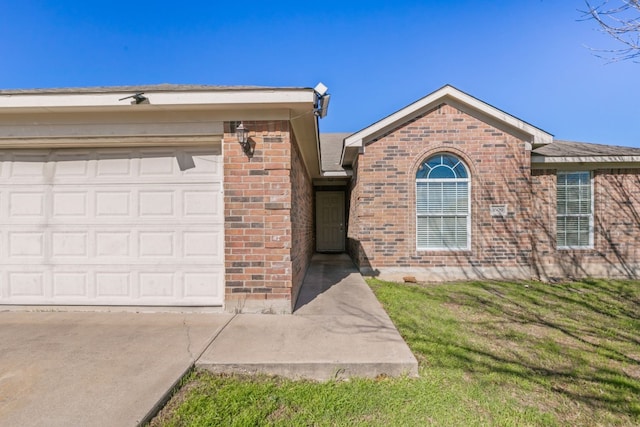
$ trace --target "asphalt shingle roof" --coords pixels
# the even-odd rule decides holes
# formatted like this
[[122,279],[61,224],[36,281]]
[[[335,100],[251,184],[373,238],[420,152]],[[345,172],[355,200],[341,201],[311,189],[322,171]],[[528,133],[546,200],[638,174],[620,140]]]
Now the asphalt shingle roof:
[[320,142],[321,162],[322,170],[326,172],[330,172],[343,171],[344,169],[341,164],[342,151],[344,139],[352,133],[320,133]]
[[556,140],[554,142],[537,148],[532,151],[533,154],[549,157],[571,157],[626,156],[640,156],[640,148],[618,146],[570,141]]

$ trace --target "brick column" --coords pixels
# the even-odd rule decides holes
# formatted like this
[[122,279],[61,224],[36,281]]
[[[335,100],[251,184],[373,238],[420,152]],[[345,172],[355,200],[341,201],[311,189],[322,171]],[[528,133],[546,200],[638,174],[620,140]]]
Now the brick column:
[[245,122],[244,126],[250,130],[250,141],[255,144],[255,151],[251,157],[244,153],[229,125],[225,123],[225,132],[223,148],[224,161],[225,219],[225,308],[230,312],[290,313],[292,308],[291,217],[291,144],[288,121]]

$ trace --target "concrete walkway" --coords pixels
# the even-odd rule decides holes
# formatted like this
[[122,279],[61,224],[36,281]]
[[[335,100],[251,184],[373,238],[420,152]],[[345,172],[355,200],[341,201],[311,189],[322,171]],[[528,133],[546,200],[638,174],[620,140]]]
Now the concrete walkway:
[[380,375],[417,375],[417,362],[367,285],[346,255],[315,255],[305,280],[294,315],[284,315],[76,312],[0,311],[0,426],[135,426],[153,415],[177,382],[194,365],[217,372],[256,372],[322,380],[353,376],[374,377]]
[[417,375],[417,362],[384,310],[347,255],[329,255],[315,254],[306,276],[294,315],[262,315],[240,314],[235,316],[198,360],[195,366],[217,372],[238,372],[275,374],[293,378],[306,378],[320,380],[358,376],[365,377],[409,375]]

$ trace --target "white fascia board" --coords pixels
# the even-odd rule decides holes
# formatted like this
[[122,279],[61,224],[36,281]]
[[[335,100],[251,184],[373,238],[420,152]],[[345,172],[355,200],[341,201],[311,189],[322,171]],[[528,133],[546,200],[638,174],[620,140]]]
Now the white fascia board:
[[[149,99],[150,104],[133,105],[138,108],[146,108],[150,106],[179,106],[234,105],[251,104],[255,105],[264,104],[313,104],[315,100],[315,95],[312,89],[289,90],[282,89],[280,90],[253,90],[158,92],[148,91],[143,94]],[[133,92],[113,92],[109,93],[52,93],[0,95],[0,110],[14,108],[18,109],[25,108],[42,109],[108,107],[131,106],[131,99],[121,99],[131,96]]]
[[604,163],[602,164],[610,163],[638,163],[638,167],[640,167],[640,156],[591,156],[569,157],[550,157],[535,155],[531,157],[531,163],[548,164],[573,163]]
[[436,91],[362,130],[353,134],[345,139],[345,147],[359,147],[363,145],[363,141],[380,134],[420,111],[426,111],[444,102],[449,98],[466,105],[527,134],[532,136],[532,144],[547,144],[553,142],[553,135],[547,133],[527,123],[465,93],[451,86],[448,85]]

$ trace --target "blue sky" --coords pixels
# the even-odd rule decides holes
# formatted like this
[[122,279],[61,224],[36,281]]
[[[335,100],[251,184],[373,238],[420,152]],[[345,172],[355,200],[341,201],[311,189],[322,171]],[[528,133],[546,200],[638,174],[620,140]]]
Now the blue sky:
[[448,83],[563,139],[640,147],[640,85],[635,83],[640,64],[631,62],[607,63],[585,47],[612,48],[614,43],[598,31],[594,21],[580,21],[584,0],[452,1],[265,1],[119,1],[2,1],[0,8],[0,87],[4,89],[173,83],[229,85],[293,86],[312,87],[320,81],[327,85],[332,96],[329,114],[320,124],[323,132],[357,131]]

